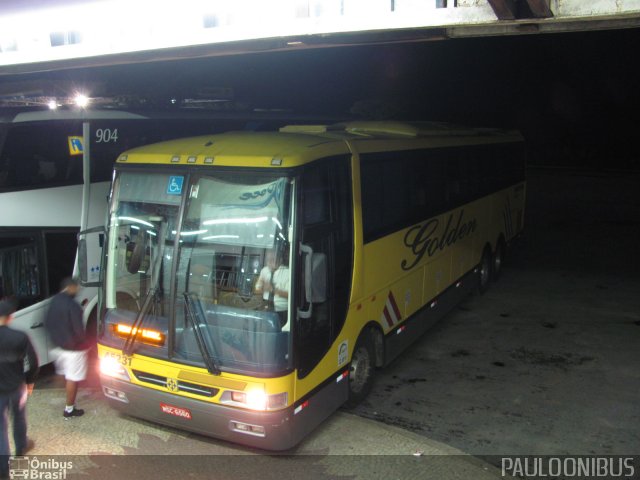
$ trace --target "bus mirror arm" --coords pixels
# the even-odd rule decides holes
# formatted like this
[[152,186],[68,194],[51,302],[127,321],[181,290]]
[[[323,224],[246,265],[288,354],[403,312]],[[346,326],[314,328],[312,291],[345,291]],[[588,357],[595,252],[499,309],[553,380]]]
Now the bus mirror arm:
[[322,253],[315,253],[311,247],[301,243],[300,246],[300,253],[305,256],[304,263],[304,283],[305,301],[309,305],[307,310],[298,309],[297,313],[299,318],[310,318],[312,314],[312,309],[313,303],[321,303],[326,301],[327,267],[326,264],[326,254]]

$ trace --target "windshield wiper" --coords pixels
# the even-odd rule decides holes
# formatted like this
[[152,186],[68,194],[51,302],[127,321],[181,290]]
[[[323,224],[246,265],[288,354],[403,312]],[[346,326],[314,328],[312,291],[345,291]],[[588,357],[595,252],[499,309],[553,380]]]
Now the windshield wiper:
[[141,331],[141,327],[152,300],[156,299],[160,287],[156,286],[149,290],[136,317],[136,318],[131,326],[131,329],[125,341],[123,349],[123,354],[127,356],[132,354],[134,345]]
[[162,218],[159,230],[158,241],[158,253],[155,258],[155,262],[151,269],[152,285],[145,297],[136,318],[131,326],[131,329],[125,341],[123,349],[123,355],[130,356],[133,352],[134,346],[141,332],[141,328],[152,299],[157,303],[160,290],[159,284],[160,284],[162,261],[164,253],[166,230],[166,221]]
[[[202,356],[208,371],[213,374],[220,376],[221,372],[216,364],[214,358],[210,353],[205,342],[198,319],[202,317],[201,306],[196,294],[185,292],[183,294],[185,302],[187,316],[191,322],[198,347]],[[212,346],[215,355],[215,348],[212,344]]]

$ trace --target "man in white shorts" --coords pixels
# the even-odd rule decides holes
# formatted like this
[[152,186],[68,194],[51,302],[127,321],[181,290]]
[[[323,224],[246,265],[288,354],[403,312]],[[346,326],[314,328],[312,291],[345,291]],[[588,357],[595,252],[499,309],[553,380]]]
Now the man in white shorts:
[[51,353],[55,363],[56,373],[64,376],[66,380],[66,405],[63,414],[64,418],[78,417],[84,415],[84,410],[74,407],[78,388],[78,383],[86,378],[87,370],[87,352],[89,347],[85,333],[82,308],[74,299],[79,289],[79,284],[77,280],[70,278],[62,280],[61,291],[52,298],[45,320],[45,325],[50,339],[55,346]]

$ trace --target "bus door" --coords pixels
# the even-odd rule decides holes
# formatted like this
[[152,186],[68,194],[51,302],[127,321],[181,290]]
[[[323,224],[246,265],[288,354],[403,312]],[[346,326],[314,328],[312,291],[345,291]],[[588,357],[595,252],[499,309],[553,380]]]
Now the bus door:
[[49,348],[47,336],[44,326],[44,318],[49,304],[43,300],[58,292],[61,280],[71,275],[76,248],[76,228],[57,228],[45,229],[38,229],[0,231],[0,298],[8,298],[14,300],[17,308],[12,323],[12,327],[25,332],[29,337],[38,357],[40,364],[48,363],[48,352]]
[[[309,166],[302,175],[301,184],[299,218],[301,226],[300,237],[303,247],[296,277],[298,281],[296,302],[298,310],[296,364],[299,381],[309,380],[302,390],[307,391],[314,388],[336,372],[338,368],[336,361],[321,362],[343,326],[348,308],[353,258],[353,241],[351,179],[348,155],[325,160]],[[317,271],[313,276],[313,283],[326,281],[325,295],[310,301],[305,290],[305,270],[311,265],[314,270],[327,271],[324,279],[317,279]],[[344,396],[333,397],[325,407],[331,411],[344,402],[347,394],[345,389]],[[307,259],[311,254],[315,259]]]

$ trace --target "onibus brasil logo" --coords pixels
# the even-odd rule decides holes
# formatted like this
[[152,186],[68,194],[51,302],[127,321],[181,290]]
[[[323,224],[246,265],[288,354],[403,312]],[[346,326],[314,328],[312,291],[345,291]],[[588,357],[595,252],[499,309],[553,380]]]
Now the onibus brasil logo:
[[54,480],[63,480],[67,479],[68,473],[73,467],[73,462],[69,461],[62,461],[50,458],[46,459],[38,459],[38,457],[18,456],[11,456],[9,459],[9,469],[10,479]]

